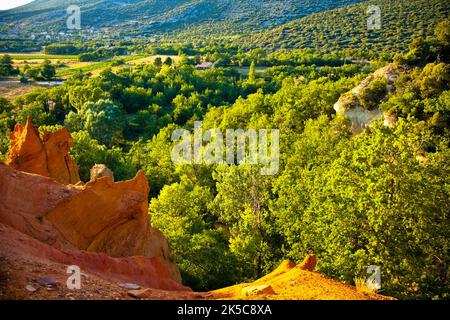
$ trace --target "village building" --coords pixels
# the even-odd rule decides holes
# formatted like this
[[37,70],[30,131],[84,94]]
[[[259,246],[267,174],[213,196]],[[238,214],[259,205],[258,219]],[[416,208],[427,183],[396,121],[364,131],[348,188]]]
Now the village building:
[[204,62],[200,64],[198,64],[196,65],[196,69],[201,70],[207,70],[212,68],[213,67],[213,63],[211,62]]

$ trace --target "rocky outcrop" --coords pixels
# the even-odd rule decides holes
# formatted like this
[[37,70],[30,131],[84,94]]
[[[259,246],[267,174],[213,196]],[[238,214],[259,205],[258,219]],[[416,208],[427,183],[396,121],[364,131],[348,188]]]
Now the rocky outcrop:
[[68,153],[72,145],[73,141],[71,136],[67,129],[64,128],[53,133],[48,132],[44,132],[42,140],[37,129],[31,122],[29,118],[24,126],[17,124],[14,130],[10,135],[11,145],[6,163],[17,170],[49,177],[63,184],[77,184],[80,180],[77,165]]
[[49,178],[18,171],[4,164],[0,165],[0,223],[7,225],[29,236],[61,250],[81,250],[93,252],[101,252],[113,257],[129,257],[134,256],[157,257],[166,265],[173,279],[180,282],[180,274],[170,254],[168,244],[162,233],[151,227],[147,212],[149,187],[143,173],[139,172],[135,178],[129,181],[114,183],[107,177],[91,182],[83,186],[63,185]]
[[310,271],[314,271],[316,267],[317,263],[317,258],[315,255],[309,254],[311,255],[306,256],[304,260],[299,266],[300,269]]
[[[0,162],[0,223],[43,244],[42,251],[45,257],[59,263],[69,263],[74,262],[91,270],[106,270],[110,273],[126,274],[128,270],[132,270],[131,274],[143,274],[153,270],[148,274],[161,279],[157,280],[145,279],[143,286],[153,283],[158,290],[158,281],[181,284],[181,276],[171,256],[168,242],[161,232],[151,227],[148,214],[148,200],[149,186],[143,171],[138,172],[134,179],[115,183],[110,176],[99,177],[85,184],[65,184],[79,181],[75,164],[68,154],[72,141],[68,130],[61,130],[55,133],[45,133],[42,141],[36,128],[28,121],[24,127],[18,125],[11,137],[11,148],[7,165]],[[121,258],[119,262],[114,258]],[[38,255],[39,250],[34,253]]]
[[105,177],[110,177],[113,182],[114,180],[114,175],[112,171],[107,167],[103,164],[97,164],[93,166],[90,171],[90,181],[93,181],[100,178]]
[[394,84],[398,77],[398,73],[394,68],[393,64],[389,64],[373,73],[357,86],[350,91],[340,97],[334,106],[335,111],[339,115],[347,117],[351,122],[352,131],[358,133],[369,126],[373,121],[384,118],[384,124],[387,126],[391,126],[395,123],[396,119],[377,108],[369,110],[360,105],[359,98],[362,93],[375,79],[382,78],[386,79],[388,92],[393,92],[395,89]]
[[134,179],[122,182],[112,182],[111,178],[105,177],[89,182],[85,186],[77,188],[70,198],[57,204],[52,210],[45,215],[48,220],[55,224],[64,237],[78,248],[86,251],[103,252],[113,257],[134,256],[160,256],[166,259],[171,259],[167,243],[163,235],[155,229],[151,228],[148,213],[148,199],[149,187],[144,173],[140,170]]

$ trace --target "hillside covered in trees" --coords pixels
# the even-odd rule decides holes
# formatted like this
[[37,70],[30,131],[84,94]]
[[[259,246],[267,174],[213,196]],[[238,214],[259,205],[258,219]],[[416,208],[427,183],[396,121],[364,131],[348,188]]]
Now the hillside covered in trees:
[[298,1],[288,0],[224,0],[220,1],[208,0],[149,0],[99,1],[81,0],[71,1],[38,0],[18,8],[0,13],[0,30],[7,32],[12,29],[17,29],[15,22],[21,21],[20,30],[28,30],[34,32],[66,31],[67,8],[72,5],[77,5],[81,9],[83,27],[89,29],[112,28],[116,31],[121,31],[128,36],[132,35],[174,32],[184,31],[188,28],[195,28],[199,33],[202,29],[205,37],[208,33],[237,34],[244,30],[261,30],[269,27],[273,27],[316,12],[339,7],[358,2],[358,0],[320,1],[302,0]]
[[[85,29],[97,31],[112,26],[114,34],[88,38],[53,35],[64,28],[67,1],[37,0],[29,5],[0,14],[0,30],[15,31],[0,42],[5,54],[0,54],[0,161],[11,162],[12,155],[49,159],[46,144],[62,149],[60,160],[78,174],[59,186],[48,165],[41,166],[49,178],[26,176],[1,163],[0,168],[17,187],[22,179],[54,188],[58,193],[35,192],[66,209],[71,201],[83,208],[93,202],[91,209],[70,211],[78,218],[92,212],[120,212],[126,206],[124,227],[114,222],[110,233],[108,215],[101,219],[89,214],[102,240],[89,242],[95,235],[83,220],[64,220],[64,210],[51,208],[48,218],[66,233],[53,232],[55,238],[74,241],[78,249],[96,252],[79,253],[82,261],[105,260],[123,271],[129,264],[128,256],[156,251],[169,267],[172,288],[212,293],[216,297],[241,297],[241,284],[257,284],[267,278],[288,297],[291,277],[305,276],[310,289],[323,276],[292,267],[307,257],[317,257],[317,271],[331,279],[325,289],[338,287],[355,298],[361,297],[350,285],[365,289],[368,266],[379,266],[382,276],[381,289],[368,291],[401,299],[450,299],[450,34],[450,2],[437,0],[359,1],[218,1],[200,0],[146,1],[70,1],[82,5]],[[195,133],[200,123],[203,131],[258,130],[279,129],[279,141],[269,139],[268,149],[279,143],[278,171],[273,175],[261,175],[263,164],[218,161],[173,162],[176,132]],[[382,23],[380,30],[367,30],[368,5],[380,6]],[[29,153],[20,153],[21,133],[29,131],[38,148]],[[37,25],[57,38],[30,39],[21,37]],[[47,216],[36,215],[31,208],[31,225],[47,226]],[[195,146],[202,153],[210,152],[211,135]],[[151,285],[153,274],[168,276],[166,268],[154,268],[144,282]],[[131,240],[133,227],[140,232],[138,245]],[[120,248],[123,260],[114,261],[115,247]],[[39,239],[46,237],[39,233],[31,247],[40,248]],[[133,272],[141,275],[140,259],[131,258],[138,267]],[[3,231],[2,251],[10,243]],[[154,236],[155,250],[145,241]],[[298,297],[314,297],[303,289]],[[92,169],[101,167],[104,180]],[[139,292],[151,299],[156,292]],[[4,193],[14,203],[13,191]],[[63,262],[65,255],[54,255]],[[96,256],[100,251],[111,256]],[[276,270],[290,274],[282,277]]]
[[[243,40],[244,44],[252,48],[264,48],[272,50],[281,49],[290,49],[311,48],[324,50],[345,49],[353,49],[363,51],[373,51],[379,54],[385,52],[406,50],[409,43],[416,37],[424,37],[432,35],[436,24],[450,15],[450,5],[449,1],[431,0],[401,0],[395,1],[383,0],[367,1],[337,9],[318,13],[296,20],[279,27]],[[368,12],[370,4],[380,7],[381,21],[380,29],[368,29],[367,24],[369,17],[375,12]]]

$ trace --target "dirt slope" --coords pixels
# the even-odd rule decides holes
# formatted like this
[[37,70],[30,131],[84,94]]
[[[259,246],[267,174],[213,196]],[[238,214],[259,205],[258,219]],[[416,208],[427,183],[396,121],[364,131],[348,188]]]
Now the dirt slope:
[[375,294],[367,294],[356,291],[356,288],[333,280],[313,271],[315,269],[308,266],[308,258],[304,263],[297,266],[291,261],[285,261],[276,269],[271,273],[266,276],[251,283],[245,283],[209,292],[214,299],[247,300],[384,300],[390,298]]

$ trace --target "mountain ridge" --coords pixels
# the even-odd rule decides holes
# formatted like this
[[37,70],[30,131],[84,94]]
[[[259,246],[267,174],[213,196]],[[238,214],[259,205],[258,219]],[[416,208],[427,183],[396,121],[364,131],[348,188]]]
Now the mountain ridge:
[[8,31],[12,29],[42,31],[53,31],[60,32],[65,30],[67,17],[66,8],[72,5],[78,5],[81,9],[82,28],[95,28],[112,27],[126,31],[135,31],[144,32],[149,31],[160,33],[196,26],[203,24],[212,25],[214,30],[219,30],[225,27],[231,33],[239,32],[243,27],[253,30],[260,30],[277,26],[312,13],[360,2],[360,0],[324,0],[319,3],[311,0],[271,0],[267,1],[259,0],[225,0],[220,2],[211,0],[123,0],[107,1],[77,0],[73,1],[59,0],[38,0],[29,4],[13,9],[5,11],[0,11],[0,29]]

